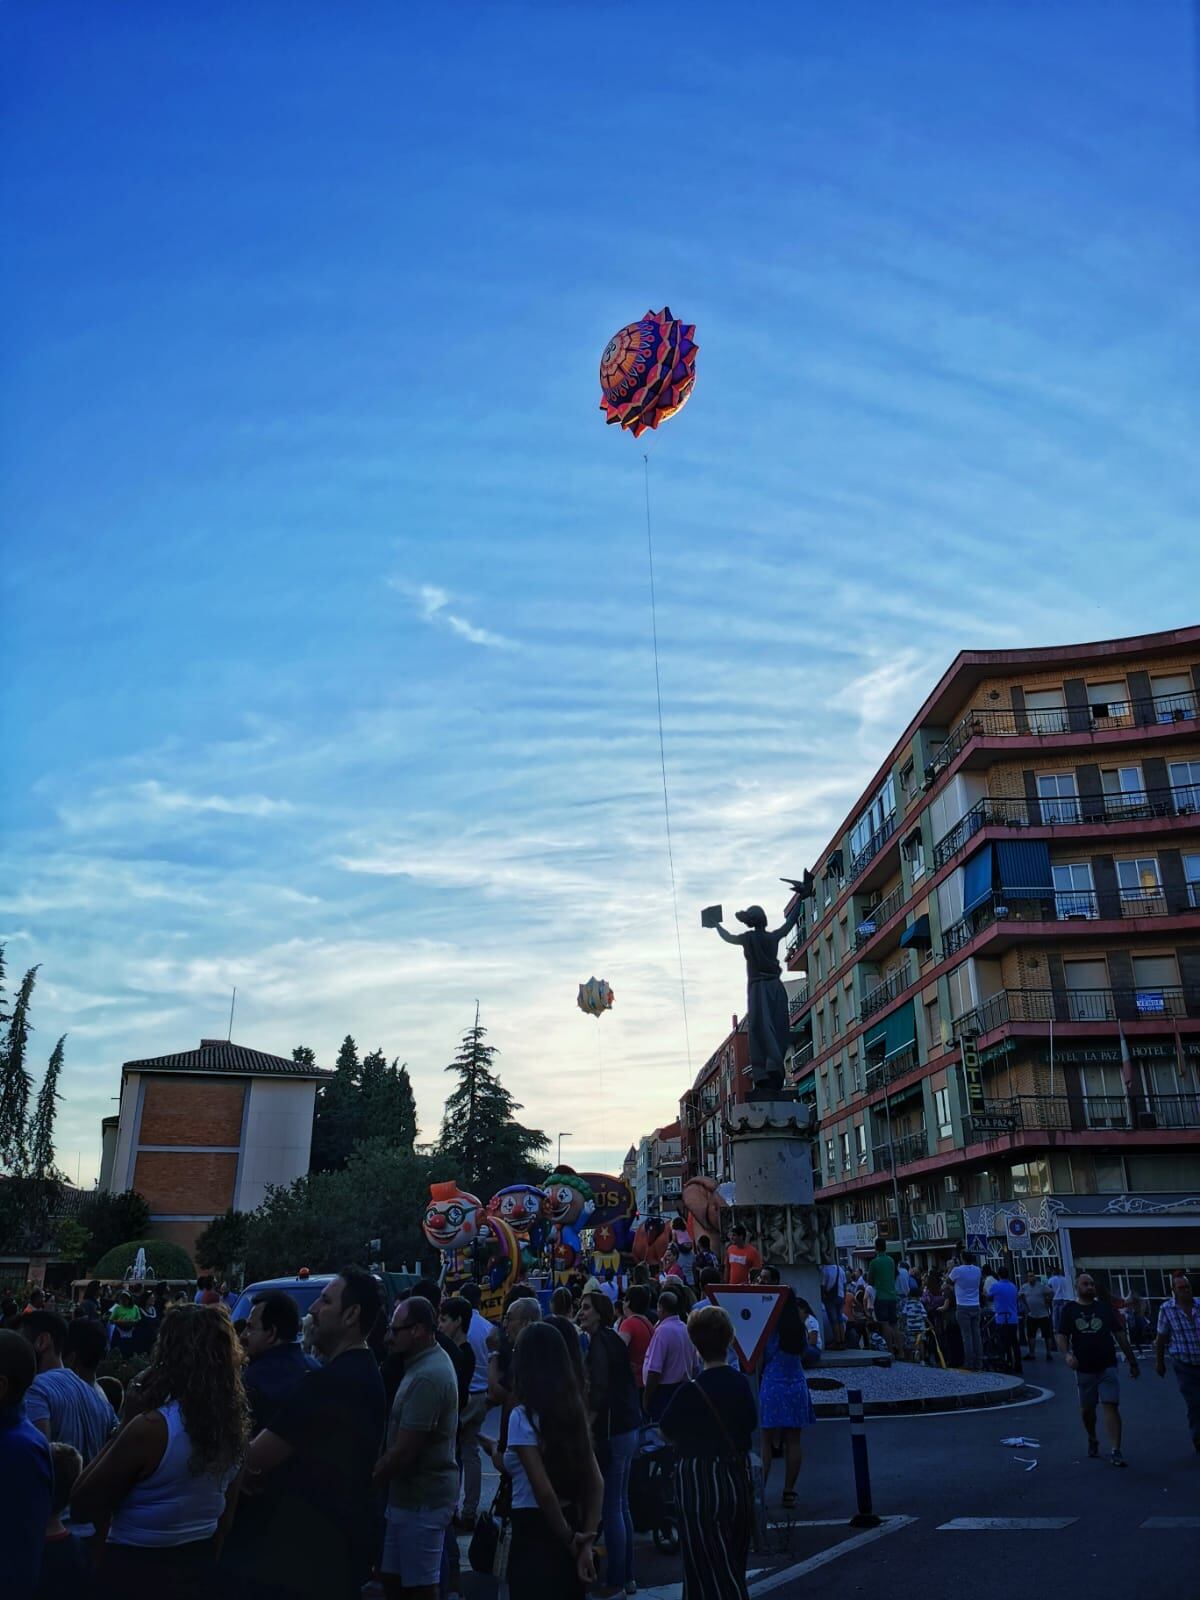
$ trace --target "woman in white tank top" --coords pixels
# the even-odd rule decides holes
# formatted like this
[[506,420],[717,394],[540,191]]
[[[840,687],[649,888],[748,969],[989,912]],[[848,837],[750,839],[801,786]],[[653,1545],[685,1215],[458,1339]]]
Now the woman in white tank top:
[[133,1583],[157,1578],[168,1582],[173,1599],[211,1590],[212,1567],[235,1506],[248,1432],[248,1409],[241,1379],[242,1354],[224,1307],[190,1305],[171,1310],[162,1320],[149,1369],[127,1395],[121,1428],[81,1474],[71,1500],[73,1518],[95,1521],[111,1520],[100,1566],[101,1591],[128,1597]]

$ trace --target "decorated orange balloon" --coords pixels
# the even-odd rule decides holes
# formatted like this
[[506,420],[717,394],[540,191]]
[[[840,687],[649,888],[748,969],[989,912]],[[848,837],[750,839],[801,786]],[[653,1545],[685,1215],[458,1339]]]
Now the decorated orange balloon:
[[696,353],[695,327],[673,318],[667,306],[659,312],[648,311],[644,318],[621,329],[607,344],[600,362],[601,404],[609,424],[616,423],[638,436],[648,428],[655,428],[683,408],[694,386]]

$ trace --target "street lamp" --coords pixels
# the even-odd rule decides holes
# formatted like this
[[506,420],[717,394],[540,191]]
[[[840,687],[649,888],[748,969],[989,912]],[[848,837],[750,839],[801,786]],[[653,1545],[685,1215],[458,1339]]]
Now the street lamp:
[[574,1135],[569,1132],[560,1131],[557,1135],[558,1147],[557,1164],[561,1166],[561,1145],[563,1138],[569,1138]]

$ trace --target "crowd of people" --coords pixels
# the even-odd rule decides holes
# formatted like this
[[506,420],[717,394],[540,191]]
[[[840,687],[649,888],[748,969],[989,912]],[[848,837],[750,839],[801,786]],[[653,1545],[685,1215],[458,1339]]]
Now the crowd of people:
[[[791,1294],[766,1352],[759,1409],[734,1354],[731,1321],[703,1292],[732,1274],[778,1284],[779,1274],[740,1236],[723,1268],[707,1246],[634,1271],[637,1281],[579,1280],[555,1289],[546,1312],[532,1288],[514,1287],[497,1327],[482,1316],[479,1284],[418,1282],[386,1312],[378,1278],[349,1266],[322,1288],[306,1316],[282,1289],[254,1295],[248,1317],[235,1326],[220,1292],[204,1284],[184,1298],[146,1291],[156,1329],[147,1364],[127,1386],[97,1373],[115,1338],[113,1312],[123,1301],[89,1292],[63,1307],[42,1293],[8,1305],[0,1338],[0,1528],[14,1600],[123,1596],[152,1585],[187,1600],[218,1583],[226,1593],[278,1600],[335,1592],[352,1597],[373,1573],[389,1596],[436,1600],[459,1593],[460,1535],[478,1564],[503,1573],[511,1600],[634,1595],[638,1585],[630,1484],[639,1447],[649,1435],[674,1454],[672,1513],[678,1522],[688,1600],[742,1598],[752,1524],[751,1446],[761,1422],[770,1456],[783,1458],[783,1504],[795,1504],[801,1430],[814,1419],[804,1373],[824,1341],[813,1307]],[[500,1473],[496,1504],[481,1505],[485,1459]]]
[[[773,1461],[782,1461],[781,1506],[796,1505],[804,1429],[814,1421],[807,1374],[823,1358],[827,1331],[819,1311],[789,1289],[763,1358],[757,1401],[734,1356],[731,1319],[704,1292],[738,1270],[743,1281],[778,1287],[780,1272],[735,1238],[736,1262],[693,1263],[695,1283],[666,1261],[657,1277],[642,1266],[628,1285],[577,1279],[543,1301],[525,1284],[511,1290],[497,1326],[482,1315],[479,1284],[418,1282],[387,1309],[377,1277],[349,1266],[323,1285],[304,1321],[312,1353],[305,1353],[298,1302],[280,1289],[257,1293],[243,1323],[207,1288],[160,1310],[148,1363],[126,1387],[97,1371],[110,1349],[111,1325],[85,1294],[69,1322],[47,1298],[13,1306],[0,1330],[0,1538],[12,1600],[123,1600],[150,1587],[189,1600],[211,1590],[263,1600],[356,1595],[374,1574],[389,1599],[442,1600],[460,1593],[460,1536],[476,1569],[503,1576],[510,1600],[606,1600],[638,1591],[631,1487],[647,1437],[673,1457],[672,1515],[679,1525],[686,1600],[744,1600],[754,1501],[752,1444],[761,1429],[762,1497],[772,1493]],[[944,1275],[919,1274],[878,1250],[859,1277],[826,1267],[821,1284],[831,1344],[854,1338],[857,1301],[867,1336],[907,1344],[912,1305],[974,1350],[981,1304],[1014,1335],[1002,1348],[1060,1354],[1075,1375],[1089,1455],[1099,1454],[1097,1419],[1102,1417],[1113,1465],[1122,1466],[1117,1348],[1139,1376],[1123,1318],[1085,1272],[1072,1287],[1028,1274],[1020,1287],[963,1256]],[[1156,1370],[1172,1365],[1200,1451],[1200,1314],[1183,1273],[1157,1318]],[[482,1504],[485,1459],[497,1469],[499,1488],[492,1505]]]

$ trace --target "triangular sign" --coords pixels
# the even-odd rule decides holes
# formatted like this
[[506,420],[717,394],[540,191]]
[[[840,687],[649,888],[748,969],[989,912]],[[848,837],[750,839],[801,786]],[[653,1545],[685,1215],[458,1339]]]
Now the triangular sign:
[[736,1285],[713,1285],[706,1290],[710,1300],[727,1312],[732,1324],[734,1344],[745,1372],[753,1370],[781,1314],[789,1291],[787,1286]]

